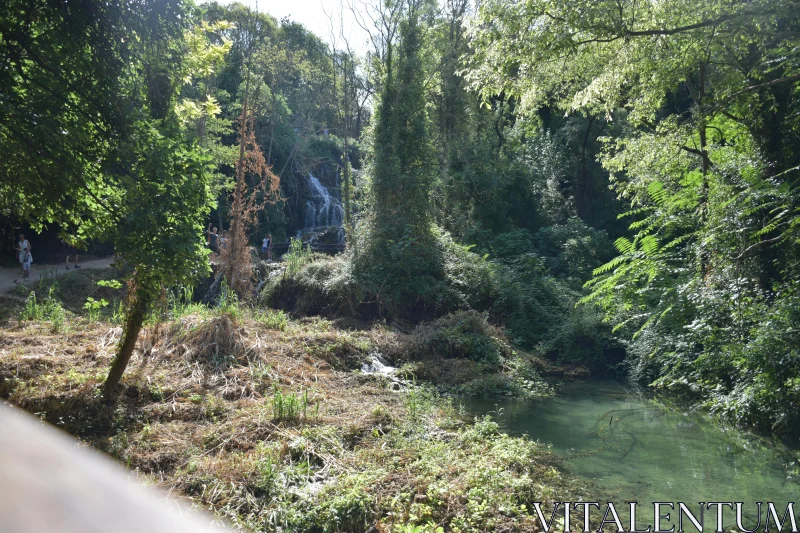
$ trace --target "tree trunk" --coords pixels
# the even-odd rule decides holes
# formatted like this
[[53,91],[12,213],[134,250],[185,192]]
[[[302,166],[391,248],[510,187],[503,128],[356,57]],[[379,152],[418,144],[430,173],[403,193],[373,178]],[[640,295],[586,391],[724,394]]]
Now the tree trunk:
[[118,346],[118,351],[104,385],[106,398],[111,399],[116,397],[117,387],[126,368],[131,358],[146,315],[147,307],[147,303],[146,298],[143,294],[143,289],[137,286],[135,299],[128,312],[123,336]]

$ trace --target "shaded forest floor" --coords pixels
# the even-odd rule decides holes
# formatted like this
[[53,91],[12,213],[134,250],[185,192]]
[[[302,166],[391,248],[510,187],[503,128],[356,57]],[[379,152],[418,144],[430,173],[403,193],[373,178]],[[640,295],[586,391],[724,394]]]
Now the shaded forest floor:
[[112,455],[142,478],[211,509],[239,527],[267,531],[438,531],[537,531],[531,502],[568,499],[582,492],[578,482],[562,473],[545,445],[501,433],[493,420],[472,420],[452,399],[441,397],[431,386],[360,372],[361,365],[378,351],[402,350],[403,335],[379,326],[343,325],[315,318],[292,321],[279,312],[232,307],[212,310],[190,305],[161,323],[148,325],[123,382],[123,393],[115,405],[108,405],[100,390],[122,329],[113,323],[70,314],[64,324],[14,319],[20,301],[7,298],[2,302],[8,313],[0,324],[0,396]]

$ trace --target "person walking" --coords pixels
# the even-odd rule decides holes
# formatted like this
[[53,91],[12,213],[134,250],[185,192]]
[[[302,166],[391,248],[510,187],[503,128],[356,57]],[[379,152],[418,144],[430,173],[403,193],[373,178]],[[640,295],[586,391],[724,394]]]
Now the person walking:
[[209,236],[209,245],[213,253],[219,253],[219,236],[217,232],[218,231],[215,226]]
[[268,237],[266,238],[267,244],[267,248],[266,252],[268,261],[271,261],[271,255],[272,251],[273,241],[271,234],[268,234]]
[[29,242],[25,237],[25,235],[21,233],[19,236],[18,246],[15,248],[18,254],[18,258],[22,269],[23,278],[30,278],[30,269],[32,262],[31,246]]
[[66,270],[69,270],[70,268],[69,264],[70,256],[74,257],[74,269],[78,269],[81,268],[77,261],[79,261],[77,248],[69,243],[69,242],[63,239],[63,243],[65,247],[65,262]]

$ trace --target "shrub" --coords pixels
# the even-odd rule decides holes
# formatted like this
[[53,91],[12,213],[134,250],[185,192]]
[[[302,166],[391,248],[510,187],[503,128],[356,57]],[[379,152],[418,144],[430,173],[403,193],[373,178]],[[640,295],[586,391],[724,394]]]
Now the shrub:
[[258,321],[267,328],[281,331],[285,331],[288,325],[288,316],[281,310],[267,310],[258,315]]
[[528,229],[516,228],[510,231],[496,235],[491,239],[489,247],[493,258],[506,259],[512,258],[521,255],[532,253],[536,250],[534,243],[534,237]]
[[550,338],[543,346],[546,353],[553,354],[558,361],[563,363],[584,365],[593,371],[606,371],[609,365],[620,361],[609,360],[608,354],[611,350],[621,348],[620,344],[611,335],[610,327],[603,322],[603,316],[601,311],[593,307],[580,306],[576,308],[571,308],[559,325],[552,329]]
[[108,301],[104,299],[96,300],[89,296],[83,306],[87,313],[87,316],[90,322],[95,322],[99,319],[101,311],[105,307],[109,305]]
[[481,363],[497,363],[503,358],[511,354],[511,350],[502,333],[499,329],[489,324],[485,315],[476,311],[464,311],[451,314],[430,323],[419,325],[412,334],[412,340],[409,347],[414,355],[421,358],[431,355],[439,356],[446,359],[453,358],[469,359]]
[[541,258],[533,254],[526,254],[506,262],[497,264],[493,276],[493,283],[496,288],[497,294],[492,306],[490,315],[493,320],[505,324],[514,343],[527,348],[532,348],[548,340],[553,329],[557,327],[577,300],[577,294],[569,290],[553,278],[546,275],[546,268]]
[[286,265],[286,275],[291,276],[295,274],[306,265],[312,261],[313,255],[310,246],[304,246],[301,240],[296,238],[292,238],[288,252],[284,255],[283,260]]
[[362,287],[353,276],[351,259],[347,253],[336,256],[314,255],[310,261],[293,271],[286,269],[282,275],[272,276],[265,284],[259,296],[259,304],[302,315],[347,316],[370,318],[378,315],[377,306],[374,295],[370,295],[364,291]]

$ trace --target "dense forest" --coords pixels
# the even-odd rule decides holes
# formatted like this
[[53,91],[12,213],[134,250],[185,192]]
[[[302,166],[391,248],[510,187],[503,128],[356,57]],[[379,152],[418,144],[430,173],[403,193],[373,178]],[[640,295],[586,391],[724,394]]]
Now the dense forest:
[[[0,216],[7,227],[27,228],[29,236],[52,231],[72,247],[109,246],[118,258],[113,281],[101,281],[102,302],[90,296],[82,308],[94,322],[101,315],[120,327],[112,361],[92,370],[93,395],[125,403],[137,386],[128,363],[156,351],[159,326],[191,308],[227,332],[231,354],[243,346],[232,338],[246,311],[324,359],[335,354],[343,368],[377,350],[416,379],[435,385],[426,394],[538,397],[553,393],[543,376],[613,376],[673,395],[729,424],[796,443],[800,434],[800,12],[791,0],[746,1],[523,0],[393,0],[355,9],[344,4],[332,10],[330,35],[315,35],[299,24],[235,3],[146,0],[79,1],[11,0],[0,15]],[[304,522],[291,512],[268,520],[248,504],[219,503],[188,482],[181,489],[246,527],[357,531],[381,508],[368,506],[330,529],[331,507]],[[394,341],[324,332],[327,349],[284,332],[286,317],[395,334]],[[31,304],[57,306],[58,286],[15,287],[31,319]],[[433,520],[447,531],[494,530],[497,522],[448,522],[432,510],[418,524]],[[0,374],[0,395],[28,408],[19,375]],[[368,43],[366,50],[336,28],[339,16],[356,17]],[[210,236],[212,225],[224,235],[225,248],[216,249]],[[257,253],[269,234],[275,258]],[[487,419],[468,431],[495,431]],[[172,344],[189,344],[195,329]]]

